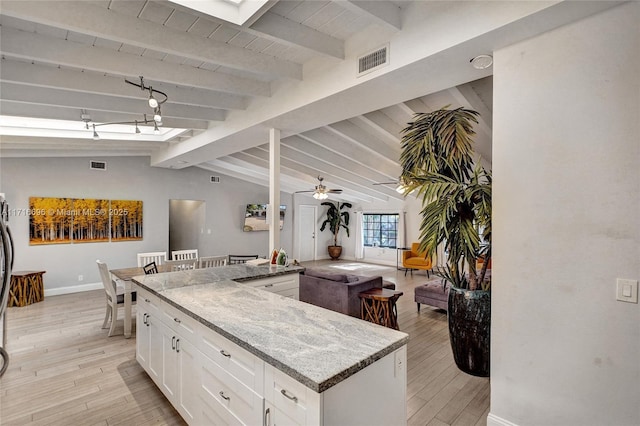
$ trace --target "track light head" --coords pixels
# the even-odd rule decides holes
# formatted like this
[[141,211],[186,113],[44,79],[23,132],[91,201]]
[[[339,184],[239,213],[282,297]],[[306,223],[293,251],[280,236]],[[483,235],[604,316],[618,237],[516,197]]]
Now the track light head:
[[97,132],[96,133],[95,124],[93,124],[93,140],[99,140],[100,138]]
[[161,123],[162,119],[160,107],[156,107],[154,111],[154,116],[153,118],[156,123]]
[[151,108],[157,108],[159,104],[157,100],[155,99],[153,95],[153,91],[152,87],[149,87],[149,96],[148,103]]

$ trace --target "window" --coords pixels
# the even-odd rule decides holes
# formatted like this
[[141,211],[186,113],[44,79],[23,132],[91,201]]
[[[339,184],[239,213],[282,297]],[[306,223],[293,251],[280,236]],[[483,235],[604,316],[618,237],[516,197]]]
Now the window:
[[364,245],[368,247],[376,247],[397,248],[397,241],[399,214],[365,214],[363,216],[363,225]]

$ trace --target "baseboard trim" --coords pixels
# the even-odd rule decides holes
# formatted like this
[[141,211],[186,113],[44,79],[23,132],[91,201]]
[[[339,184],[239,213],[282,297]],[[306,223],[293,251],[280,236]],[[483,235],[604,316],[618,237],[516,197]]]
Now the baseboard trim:
[[497,416],[491,413],[489,413],[487,417],[487,426],[518,426],[518,425],[507,420]]
[[101,282],[96,283],[90,283],[81,285],[73,286],[62,287],[49,289],[45,289],[44,295],[45,297],[50,296],[60,295],[67,294],[76,293],[95,290],[104,288]]

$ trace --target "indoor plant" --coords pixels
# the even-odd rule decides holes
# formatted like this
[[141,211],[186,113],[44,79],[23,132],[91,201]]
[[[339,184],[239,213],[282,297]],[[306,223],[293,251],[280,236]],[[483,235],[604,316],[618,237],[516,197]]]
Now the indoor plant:
[[[489,376],[490,288],[490,281],[485,279],[491,255],[491,173],[475,163],[473,156],[473,123],[477,123],[478,112],[462,108],[452,109],[444,108],[433,112],[416,114],[413,121],[403,131],[401,160],[403,171],[401,178],[407,186],[406,194],[415,190],[423,203],[420,231],[420,249],[434,257],[437,248],[441,243],[447,255],[446,265],[435,273],[450,283],[448,314],[450,337],[456,363],[460,369],[470,374],[481,376]],[[481,269],[477,270],[479,260],[483,260]]]
[[324,231],[327,225],[329,225],[329,229],[333,235],[333,245],[328,245],[328,252],[331,258],[335,260],[340,257],[342,250],[342,246],[338,245],[338,236],[341,228],[345,229],[347,236],[349,236],[349,222],[350,216],[348,210],[341,211],[341,210],[351,208],[352,204],[345,202],[344,203],[325,201],[320,204],[328,206],[326,217],[321,226],[320,231]]

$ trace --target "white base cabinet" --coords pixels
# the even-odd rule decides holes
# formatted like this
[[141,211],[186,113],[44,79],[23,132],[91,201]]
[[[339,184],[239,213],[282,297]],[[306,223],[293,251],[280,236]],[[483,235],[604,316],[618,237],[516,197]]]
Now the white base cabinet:
[[[148,292],[138,288],[136,359],[188,424],[199,425],[337,425],[406,424],[406,345],[400,348],[321,393],[316,392]],[[259,283],[281,289],[292,283],[285,283],[280,287],[274,281]]]

